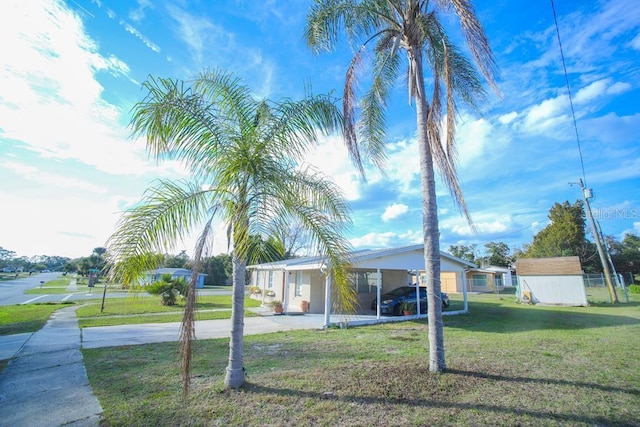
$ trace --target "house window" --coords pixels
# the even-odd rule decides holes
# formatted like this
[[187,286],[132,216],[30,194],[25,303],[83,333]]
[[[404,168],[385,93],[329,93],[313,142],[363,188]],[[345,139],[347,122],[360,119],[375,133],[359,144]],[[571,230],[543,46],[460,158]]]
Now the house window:
[[472,286],[477,287],[483,287],[487,286],[487,276],[484,274],[473,274],[472,277]]
[[350,280],[353,285],[356,289],[358,294],[375,293],[378,281],[377,278],[377,272],[373,271],[360,271],[356,272],[350,273]]
[[300,271],[296,271],[295,282],[295,296],[297,297],[301,297],[302,295],[302,272]]
[[268,288],[273,288],[273,271],[269,271],[268,274]]

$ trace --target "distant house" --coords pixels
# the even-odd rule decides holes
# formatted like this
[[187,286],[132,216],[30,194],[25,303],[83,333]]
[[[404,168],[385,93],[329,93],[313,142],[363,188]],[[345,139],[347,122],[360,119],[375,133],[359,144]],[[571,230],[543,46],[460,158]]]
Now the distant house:
[[517,261],[516,268],[518,280],[517,298],[523,302],[560,305],[581,306],[588,305],[580,260],[576,255],[572,257],[535,258],[521,258]]
[[[182,277],[188,282],[190,282],[192,277],[192,271],[187,269],[181,268],[160,268],[155,270],[148,272],[145,276],[144,282],[148,284],[156,282],[161,280],[162,276],[168,274],[172,276],[172,278],[177,278]],[[204,279],[207,274],[199,273],[196,284],[196,288],[204,288]]]
[[[303,257],[268,263],[248,266],[251,272],[252,298],[260,300],[265,303],[275,300],[282,301],[286,312],[305,311],[312,313],[324,313],[327,323],[332,310],[332,302],[331,277],[326,275],[326,267],[325,260],[319,257]],[[396,288],[418,282],[423,283],[424,267],[423,244],[388,249],[355,251],[351,256],[351,280],[357,292],[360,313],[374,314],[370,308],[372,301],[384,292],[388,292]],[[466,285],[465,270],[476,266],[466,261],[455,257],[445,252],[441,252],[441,287],[443,292],[464,292]]]
[[504,287],[510,287],[514,286],[513,275],[512,277],[513,272],[510,267],[492,266],[482,268],[476,268],[470,269],[467,273],[467,277],[468,291],[475,292],[495,292],[496,290],[500,291],[504,289]]

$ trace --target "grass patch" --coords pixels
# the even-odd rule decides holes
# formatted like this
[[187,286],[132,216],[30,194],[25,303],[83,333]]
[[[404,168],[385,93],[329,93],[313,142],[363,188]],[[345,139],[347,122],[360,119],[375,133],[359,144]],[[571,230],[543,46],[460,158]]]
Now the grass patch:
[[65,304],[45,304],[30,304],[22,305],[0,306],[0,335],[7,335],[23,333],[34,332],[42,328],[52,313],[59,309],[67,306],[73,303]]
[[[170,313],[160,313],[141,315],[113,316],[101,317],[92,317],[79,319],[79,325],[81,328],[88,327],[125,325],[134,324],[160,323],[181,322],[183,318],[183,311]],[[207,311],[204,312],[200,311],[196,313],[196,320],[206,320],[229,319],[231,316],[231,309],[227,310]],[[253,317],[257,314],[245,310],[245,317]]]
[[513,302],[513,296],[489,295],[470,295],[470,314],[444,317],[448,370],[444,375],[428,373],[427,324],[420,321],[321,331],[295,331],[245,337],[246,386],[239,391],[223,391],[223,382],[228,353],[228,339],[197,341],[193,366],[192,390],[187,404],[181,401],[177,343],[170,343],[83,350],[90,382],[104,409],[104,425],[158,425],[386,425],[392,420],[395,425],[637,425],[640,416],[637,349],[640,343],[640,297],[635,296],[630,304],[570,308],[519,305]]
[[[161,306],[159,297],[140,294],[126,299],[110,299],[106,301],[104,312],[100,314],[101,302],[94,301],[77,309],[80,327],[107,326],[130,324],[178,322],[183,319],[184,303],[173,306]],[[227,319],[231,317],[231,296],[227,295],[208,295],[198,297],[197,305],[198,309],[197,320]],[[246,298],[245,307],[259,307],[260,302]],[[254,316],[253,312],[245,311],[247,317]]]

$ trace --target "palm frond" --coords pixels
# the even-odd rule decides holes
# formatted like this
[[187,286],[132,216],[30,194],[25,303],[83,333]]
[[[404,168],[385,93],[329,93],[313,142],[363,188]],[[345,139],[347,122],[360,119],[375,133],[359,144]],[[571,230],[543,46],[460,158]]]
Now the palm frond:
[[112,271],[113,277],[131,278],[140,277],[154,261],[148,254],[170,252],[178,241],[185,237],[187,232],[200,222],[210,206],[211,198],[207,191],[201,189],[197,184],[189,183],[178,183],[162,180],[146,192],[140,205],[125,212],[117,225],[116,230],[108,240],[107,246],[113,266]]

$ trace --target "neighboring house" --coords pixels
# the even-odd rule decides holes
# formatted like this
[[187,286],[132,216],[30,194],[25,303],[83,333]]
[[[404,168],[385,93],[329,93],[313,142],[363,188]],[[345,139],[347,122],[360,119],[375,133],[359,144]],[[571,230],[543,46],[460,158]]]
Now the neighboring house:
[[[331,277],[326,276],[326,265],[321,257],[304,257],[250,266],[252,288],[256,291],[251,297],[267,303],[273,300],[283,301],[285,312],[306,311],[313,313],[324,313],[326,317],[331,310],[331,302],[327,295],[331,295]],[[379,250],[362,250],[354,252],[349,260],[352,266],[351,276],[352,284],[356,287],[360,313],[375,314],[370,310],[371,302],[381,294],[402,286],[421,281],[424,270],[423,244]],[[465,269],[475,268],[475,265],[441,251],[441,276],[443,292],[465,292]],[[380,282],[382,289],[377,289]]]
[[535,303],[560,305],[583,306],[588,304],[583,278],[583,274],[579,259],[576,255],[572,257],[538,258],[520,258],[517,262],[516,269],[518,276],[518,285],[517,294],[519,301]]
[[509,267],[493,266],[479,269],[472,269],[467,272],[467,277],[468,291],[473,292],[495,292],[496,290],[500,291],[504,289],[504,287],[510,287],[514,286],[512,274],[513,274],[512,270]]
[[[161,280],[162,276],[168,274],[172,276],[172,278],[176,278],[183,277],[187,282],[191,282],[192,274],[191,270],[186,269],[182,268],[160,268],[149,272],[145,276],[144,283],[148,284],[156,282]],[[204,288],[204,279],[207,274],[199,273],[198,278],[196,284],[196,288]]]

